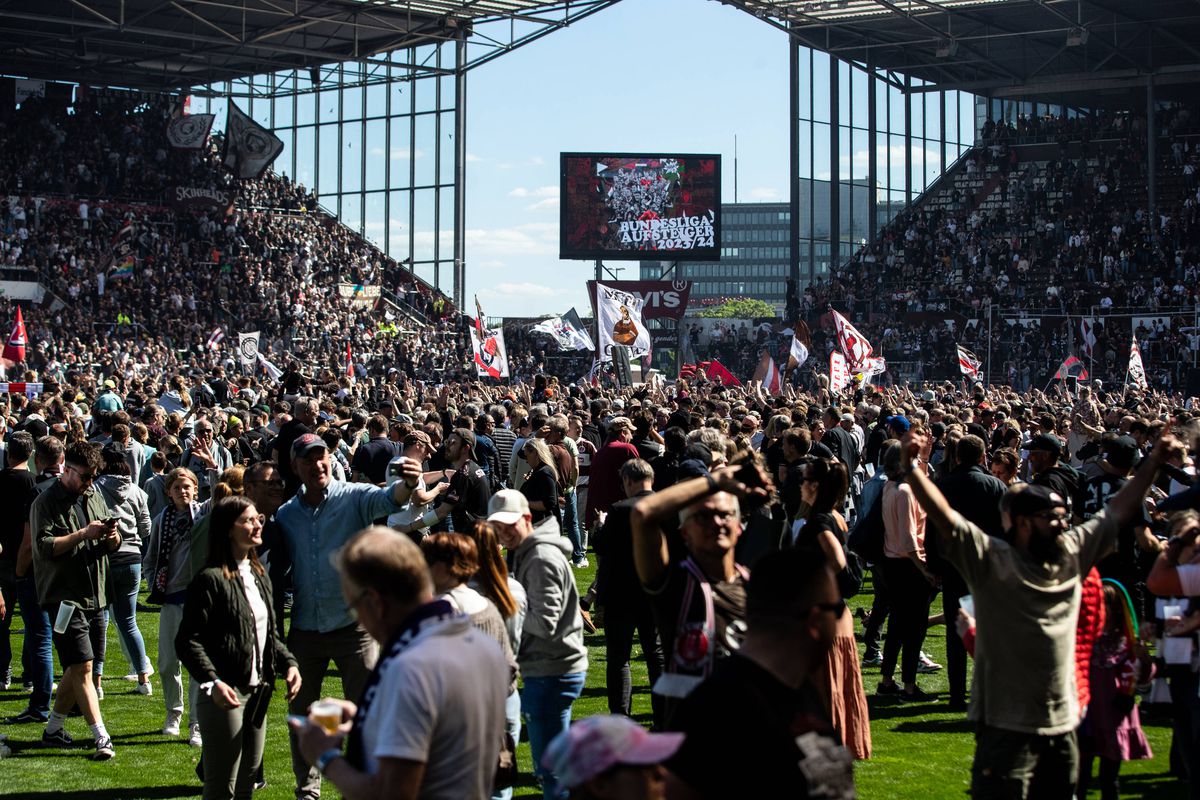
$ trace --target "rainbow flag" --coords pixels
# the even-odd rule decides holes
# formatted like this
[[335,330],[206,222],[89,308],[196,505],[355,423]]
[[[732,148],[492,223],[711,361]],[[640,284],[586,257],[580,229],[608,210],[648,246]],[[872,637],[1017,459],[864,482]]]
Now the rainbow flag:
[[115,261],[109,273],[109,278],[114,279],[131,278],[134,274],[134,268],[136,264],[136,258],[132,255],[127,255]]

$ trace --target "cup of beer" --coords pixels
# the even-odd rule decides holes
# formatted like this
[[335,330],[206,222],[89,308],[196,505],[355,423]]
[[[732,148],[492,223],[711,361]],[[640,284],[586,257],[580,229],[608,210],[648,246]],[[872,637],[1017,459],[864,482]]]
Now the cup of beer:
[[323,700],[313,704],[310,709],[310,719],[325,730],[330,735],[337,733],[342,720],[342,706],[336,702]]

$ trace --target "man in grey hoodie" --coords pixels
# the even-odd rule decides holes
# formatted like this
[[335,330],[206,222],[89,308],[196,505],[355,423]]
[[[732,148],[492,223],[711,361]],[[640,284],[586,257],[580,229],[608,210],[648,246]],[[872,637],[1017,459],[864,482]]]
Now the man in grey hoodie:
[[525,683],[521,693],[522,710],[527,720],[533,760],[542,783],[545,800],[558,797],[555,777],[542,765],[542,754],[551,740],[569,727],[572,704],[582,693],[588,665],[578,593],[569,559],[572,550],[570,542],[561,533],[556,519],[552,515],[534,528],[528,501],[519,491],[506,489],[496,493],[489,502],[488,519],[495,527],[500,543],[507,548],[512,558],[513,575],[526,591],[528,603],[517,660]]

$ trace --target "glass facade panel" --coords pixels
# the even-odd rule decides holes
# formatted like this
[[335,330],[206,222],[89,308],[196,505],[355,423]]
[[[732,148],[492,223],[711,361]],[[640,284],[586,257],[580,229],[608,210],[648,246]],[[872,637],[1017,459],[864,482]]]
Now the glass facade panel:
[[355,62],[279,72],[272,75],[201,87],[194,101],[194,113],[217,112],[216,130],[224,129],[225,96],[229,96],[261,124],[273,129],[285,145],[273,169],[318,192],[320,204],[398,261],[408,262],[421,277],[440,280],[439,287],[449,295],[453,290],[456,96],[456,76],[415,77],[410,63],[454,67],[456,44],[450,41],[380,56],[370,62]]
[[[799,149],[799,238],[794,249],[799,269],[799,288],[827,274],[833,260],[848,258],[911,202],[975,141],[978,111],[975,97],[966,93],[936,91],[922,81],[883,71],[872,73],[862,64],[837,63],[827,54],[799,47],[797,145]],[[831,208],[830,180],[839,180],[836,208]],[[870,108],[869,82],[874,80],[874,109]],[[726,242],[738,233],[727,228]],[[831,69],[837,69],[836,87],[831,79]],[[872,140],[876,162],[871,170]],[[876,128],[871,130],[871,110]],[[899,86],[912,87],[907,94]]]

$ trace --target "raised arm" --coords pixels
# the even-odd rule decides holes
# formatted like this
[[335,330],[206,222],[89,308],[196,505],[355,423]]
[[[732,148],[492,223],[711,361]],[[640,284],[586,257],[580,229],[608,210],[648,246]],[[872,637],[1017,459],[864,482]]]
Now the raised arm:
[[902,480],[908,483],[915,497],[927,514],[927,525],[932,525],[942,539],[948,537],[958,516],[935,484],[926,474],[923,463],[919,459],[921,453],[926,451],[929,442],[928,434],[913,429],[904,435],[901,450]]
[[[722,467],[709,475],[687,480],[644,498],[635,505],[631,514],[634,559],[639,578],[643,585],[654,586],[660,583],[669,563],[669,555],[662,522],[704,497],[719,491],[726,491],[740,498],[755,497],[767,498],[773,489],[769,476],[756,464]],[[757,472],[756,486],[749,486],[741,480],[741,470],[748,467]]]

